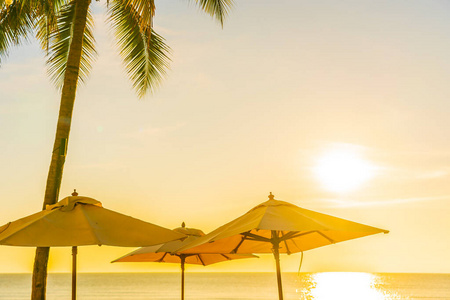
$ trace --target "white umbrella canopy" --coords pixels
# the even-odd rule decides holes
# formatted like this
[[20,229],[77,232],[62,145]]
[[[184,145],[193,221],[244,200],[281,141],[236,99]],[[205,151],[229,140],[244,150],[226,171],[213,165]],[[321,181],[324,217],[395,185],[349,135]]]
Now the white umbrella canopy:
[[186,235],[125,215],[103,208],[101,202],[88,197],[79,196],[75,191],[72,197],[67,197],[55,204],[47,206],[45,210],[6,224],[0,227],[0,245],[39,247],[55,247],[72,246],[73,258],[72,281],[72,299],[76,299],[76,262],[77,246],[88,245],[106,245],[128,247],[148,246],[185,238]]
[[187,238],[182,241],[178,240],[169,242],[164,244],[141,248],[113,261],[113,262],[150,262],[173,263],[181,263],[181,299],[184,300],[184,282],[185,264],[196,264],[206,266],[212,264],[236,259],[253,258],[257,258],[257,256],[250,254],[239,254],[217,253],[191,253],[187,254],[179,253],[178,250],[182,247],[186,246],[205,235],[202,230],[191,228],[186,228],[184,221],[181,227],[174,229],[174,231],[187,235]]
[[275,200],[270,192],[269,200],[255,207],[240,217],[220,227],[186,246],[179,249],[179,253],[273,253],[277,264],[277,275],[279,291],[279,299],[283,300],[281,281],[281,273],[279,263],[279,253],[285,253],[289,254],[308,250],[348,240],[379,233],[388,233],[389,231],[320,213],[305,209],[284,201]]

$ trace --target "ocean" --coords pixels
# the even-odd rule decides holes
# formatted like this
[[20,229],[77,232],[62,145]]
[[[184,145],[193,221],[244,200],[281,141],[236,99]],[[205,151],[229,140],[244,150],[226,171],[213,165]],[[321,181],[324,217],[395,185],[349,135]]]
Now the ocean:
[[[326,272],[322,273],[283,273],[284,300],[360,300],[423,299],[450,299],[450,274],[371,273]],[[80,273],[78,279],[77,300],[123,300],[127,299],[140,300],[148,299],[163,300],[173,300],[180,299],[180,274],[176,273]],[[278,300],[276,277],[275,273],[192,273],[186,272],[185,299],[236,300]],[[31,274],[0,274],[0,299],[11,300],[30,300],[31,280]],[[47,288],[47,300],[70,299],[71,283],[71,274],[49,274]]]

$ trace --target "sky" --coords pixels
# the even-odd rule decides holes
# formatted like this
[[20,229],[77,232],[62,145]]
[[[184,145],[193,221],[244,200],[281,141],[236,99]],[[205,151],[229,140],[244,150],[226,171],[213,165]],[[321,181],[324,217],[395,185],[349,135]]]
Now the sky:
[[[73,190],[102,202],[104,207],[169,228],[179,227],[181,223],[208,232],[236,218],[267,199],[270,191],[279,199],[306,208],[389,230],[389,234],[370,236],[305,252],[301,271],[417,272],[450,273],[450,217],[450,124],[448,120],[450,113],[450,2],[442,0],[327,0],[301,1],[237,0],[223,27],[188,1],[156,1],[155,30],[164,37],[172,49],[171,69],[159,90],[139,101],[123,69],[111,31],[105,21],[103,1],[93,3],[98,57],[88,81],[79,87],[73,115],[72,128],[60,195],[61,199],[71,194]],[[0,71],[0,225],[41,210],[59,106],[59,94],[46,74],[45,55],[34,40],[27,45],[13,48]],[[79,249],[79,272],[149,272],[179,271],[178,265],[143,263],[109,263],[135,248],[86,246]],[[0,273],[32,272],[34,248],[0,246]],[[188,265],[188,271],[274,271],[272,255],[262,255],[259,259],[233,261],[205,267]],[[70,272],[70,248],[52,248],[48,272]],[[298,271],[301,254],[282,255],[281,266],[284,271]]]

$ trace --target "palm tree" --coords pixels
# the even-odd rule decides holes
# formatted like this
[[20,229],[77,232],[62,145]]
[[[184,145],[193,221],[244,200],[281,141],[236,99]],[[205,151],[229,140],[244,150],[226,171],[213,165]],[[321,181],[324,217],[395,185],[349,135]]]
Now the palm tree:
[[[0,65],[12,46],[19,45],[28,40],[34,34],[46,52],[49,73],[56,86],[61,89],[61,102],[50,166],[47,179],[43,209],[48,205],[56,203],[59,193],[69,136],[78,80],[85,81],[96,57],[95,42],[92,34],[93,22],[90,10],[91,0],[0,0]],[[108,19],[114,30],[117,38],[117,43],[129,77],[139,97],[144,96],[148,91],[153,92],[164,76],[170,60],[169,55],[170,48],[164,43],[164,39],[153,30],[153,19],[155,12],[154,0],[107,0]],[[46,291],[47,266],[49,251],[49,247],[37,247],[33,273],[32,300],[44,300]],[[224,19],[232,5],[232,0],[193,0],[201,9],[215,18],[223,25]]]

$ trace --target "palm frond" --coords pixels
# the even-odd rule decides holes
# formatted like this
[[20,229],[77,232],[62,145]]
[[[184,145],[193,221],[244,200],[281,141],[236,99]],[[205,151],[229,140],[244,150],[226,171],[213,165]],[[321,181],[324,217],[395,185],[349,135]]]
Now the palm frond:
[[225,18],[231,9],[233,5],[233,1],[231,0],[195,0],[195,1],[200,7],[203,11],[211,15],[211,16],[216,18],[221,24],[223,26]]
[[142,27],[141,16],[129,3],[119,0],[113,0],[108,9],[109,16],[108,20],[111,24],[117,37],[120,54],[124,60],[126,70],[139,97],[143,97],[147,91],[153,92],[156,87],[158,87],[166,72],[169,66],[170,59],[169,57],[170,49],[165,43],[163,38],[152,30],[151,26]]
[[30,8],[29,6],[23,6],[19,1],[15,1],[8,6],[4,1],[0,8],[0,65],[3,57],[8,57],[9,49],[13,46],[19,45],[29,40],[29,36],[33,33],[34,21],[35,14]]
[[[36,23],[36,36],[41,45],[42,49],[46,50],[48,55],[50,41],[52,32],[58,31],[57,15],[59,11],[63,6],[68,4],[66,0],[41,0],[36,4],[36,9],[38,16]],[[23,0],[26,1],[31,1],[29,0]]]
[[[67,65],[67,61],[69,52],[69,48],[73,37],[72,34],[75,12],[75,1],[73,1],[62,7],[58,16],[57,23],[57,29],[51,32],[50,39],[50,47],[47,62],[48,72],[52,80],[57,87],[61,88],[64,80],[64,76]],[[96,58],[97,54],[95,47],[95,40],[92,34],[93,30],[93,22],[92,15],[88,11],[86,26],[84,33],[81,59],[80,66],[79,78],[83,83],[87,78],[91,69],[92,64]]]
[[153,17],[155,13],[155,7],[154,0],[125,0],[126,7],[127,6],[131,6],[131,7],[139,17],[139,25],[141,29],[141,30],[145,30],[145,28],[150,27],[152,27]]

